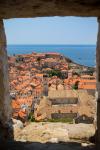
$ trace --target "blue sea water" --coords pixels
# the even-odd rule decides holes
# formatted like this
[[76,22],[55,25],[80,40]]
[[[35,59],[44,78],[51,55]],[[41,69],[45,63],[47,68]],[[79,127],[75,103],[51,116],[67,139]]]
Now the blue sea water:
[[82,65],[89,66],[95,66],[95,56],[96,46],[94,45],[8,45],[7,47],[8,55],[19,54],[26,54],[34,52],[57,52],[62,54],[67,57],[69,57],[71,59],[75,62]]

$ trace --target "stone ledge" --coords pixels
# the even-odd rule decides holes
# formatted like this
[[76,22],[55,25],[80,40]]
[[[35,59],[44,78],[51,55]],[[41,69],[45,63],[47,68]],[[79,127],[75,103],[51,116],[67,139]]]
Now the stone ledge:
[[1,0],[0,3],[0,18],[13,18],[30,17],[48,16],[100,16],[100,1],[98,0],[63,0],[5,0]]

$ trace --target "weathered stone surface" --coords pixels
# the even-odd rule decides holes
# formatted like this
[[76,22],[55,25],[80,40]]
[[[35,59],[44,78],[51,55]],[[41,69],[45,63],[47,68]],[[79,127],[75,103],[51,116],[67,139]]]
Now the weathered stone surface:
[[14,130],[14,134],[15,140],[20,141],[23,139],[27,141],[34,142],[32,141],[36,142],[40,142],[43,143],[52,141],[53,143],[53,141],[57,142],[55,141],[62,142],[67,142],[71,140],[72,139],[82,140],[83,139],[89,139],[89,137],[93,136],[95,132],[95,129],[93,125],[91,124],[75,124],[59,123],[54,123],[47,122],[43,123],[30,123],[29,125],[22,129],[15,131],[17,130]]
[[23,123],[19,120],[14,119],[12,120],[13,122],[13,126],[15,129],[18,128],[22,129],[24,127]]
[[2,150],[95,150],[95,146],[91,143],[81,144],[83,142],[77,141],[72,141],[65,143],[66,142],[52,143],[49,142],[47,143],[31,142],[24,142],[14,141],[16,142],[11,142],[7,143],[6,147],[5,149],[0,147],[1,149]]
[[96,135],[97,149],[100,149],[100,143],[99,145],[100,141],[100,18],[98,18],[99,27],[98,34],[97,42],[96,55],[96,62],[97,76],[97,130]]
[[11,103],[9,96],[9,89],[8,74],[8,65],[7,58],[6,43],[5,31],[4,30],[3,22],[4,21],[0,20],[0,127],[2,131],[2,133],[4,129],[4,133],[5,135],[3,136],[8,136],[8,132],[9,128],[11,125],[11,107],[10,103]]
[[31,17],[48,16],[100,16],[100,1],[98,0],[1,0],[0,3],[0,18],[7,18],[24,17]]

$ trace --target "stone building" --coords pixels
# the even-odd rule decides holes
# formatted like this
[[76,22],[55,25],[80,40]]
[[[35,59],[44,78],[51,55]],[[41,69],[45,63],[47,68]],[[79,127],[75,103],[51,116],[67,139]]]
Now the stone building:
[[43,76],[43,94],[44,96],[48,96],[48,76],[49,75],[45,74]]
[[95,100],[94,96],[90,95],[87,91],[87,90],[53,90],[48,92],[48,96],[44,96],[40,99],[40,103],[37,104],[35,108],[35,119],[39,121],[51,119],[63,119],[61,118],[76,120],[76,123],[83,123],[81,122],[88,123],[93,123],[93,122],[95,115],[96,108],[95,104]]

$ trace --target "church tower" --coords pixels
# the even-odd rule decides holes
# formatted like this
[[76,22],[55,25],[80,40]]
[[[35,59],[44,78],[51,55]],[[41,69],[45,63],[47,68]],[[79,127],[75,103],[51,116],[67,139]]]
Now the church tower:
[[48,96],[48,76],[49,75],[45,74],[43,76],[43,96]]

